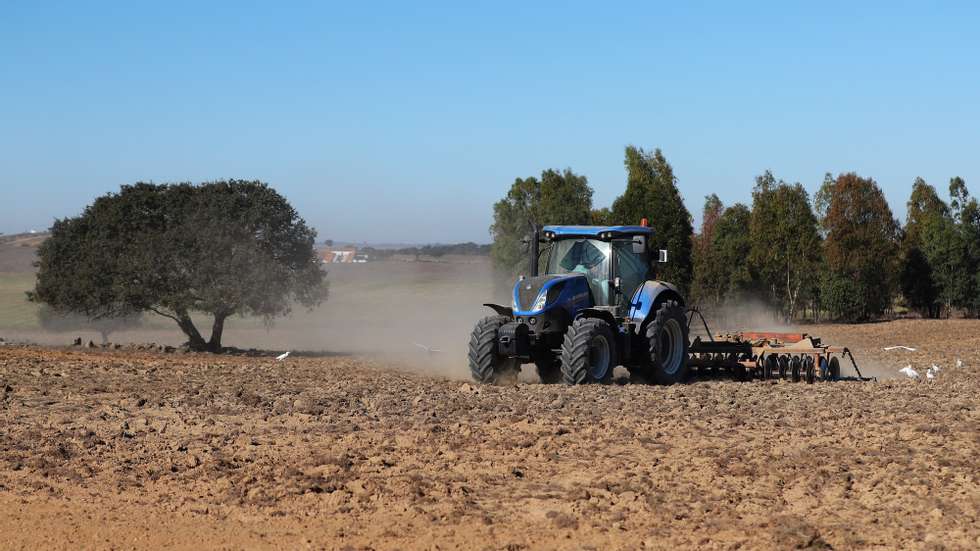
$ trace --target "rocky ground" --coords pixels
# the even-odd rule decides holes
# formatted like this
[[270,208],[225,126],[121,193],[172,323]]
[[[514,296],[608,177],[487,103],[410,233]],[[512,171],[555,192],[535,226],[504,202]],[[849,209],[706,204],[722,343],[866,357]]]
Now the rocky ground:
[[[822,326],[811,331],[854,348],[859,358],[885,375],[910,362],[921,371],[933,362],[944,366],[938,380],[806,384],[712,380],[668,387],[627,384],[575,387],[528,384],[484,388],[459,380],[418,375],[354,357],[246,357],[77,348],[0,347],[0,549],[154,548],[409,549],[676,549],[974,549],[980,547],[980,324],[973,322],[897,322],[859,326]],[[895,343],[916,347],[916,352],[883,352],[881,348]]]

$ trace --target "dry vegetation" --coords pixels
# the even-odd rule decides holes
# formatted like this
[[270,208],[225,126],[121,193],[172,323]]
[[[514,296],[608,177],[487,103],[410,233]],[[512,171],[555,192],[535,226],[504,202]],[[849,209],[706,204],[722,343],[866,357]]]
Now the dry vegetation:
[[[456,380],[419,375],[351,356],[273,359],[0,347],[0,531],[4,548],[139,548],[176,547],[360,549],[687,548],[718,549],[798,548],[965,549],[980,546],[977,516],[980,511],[980,381],[977,322],[918,322],[812,328],[856,347],[858,356],[889,370],[909,360],[880,350],[886,343],[918,346],[910,359],[918,365],[940,363],[946,368],[938,381],[818,384],[706,381],[666,388],[632,384],[575,388],[529,384],[507,387],[478,387]],[[965,367],[950,367],[960,357]]]

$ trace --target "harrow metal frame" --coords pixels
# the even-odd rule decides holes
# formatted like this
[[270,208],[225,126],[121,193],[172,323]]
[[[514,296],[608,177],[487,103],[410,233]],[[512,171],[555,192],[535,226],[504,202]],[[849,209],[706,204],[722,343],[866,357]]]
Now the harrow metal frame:
[[[808,384],[820,380],[846,380],[875,381],[876,378],[863,376],[851,351],[847,347],[824,345],[819,338],[803,333],[775,332],[757,332],[751,331],[721,334],[712,334],[704,317],[698,309],[691,307],[687,324],[689,333],[695,315],[699,316],[710,341],[704,341],[697,336],[689,347],[688,367],[703,369],[728,369],[739,379],[745,380],[751,376],[762,379],[789,377],[794,380],[805,380]],[[837,357],[849,360],[857,376],[851,377],[832,376],[831,363],[837,360],[838,372],[840,362]]]

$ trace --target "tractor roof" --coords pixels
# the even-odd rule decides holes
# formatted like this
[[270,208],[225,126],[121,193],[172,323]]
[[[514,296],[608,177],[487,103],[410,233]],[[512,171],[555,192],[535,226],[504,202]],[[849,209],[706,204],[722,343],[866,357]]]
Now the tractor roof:
[[553,225],[549,226],[544,226],[543,231],[551,237],[558,238],[585,237],[593,237],[598,238],[603,234],[611,234],[610,237],[616,237],[638,235],[652,235],[653,231],[650,227],[642,226],[568,226]]

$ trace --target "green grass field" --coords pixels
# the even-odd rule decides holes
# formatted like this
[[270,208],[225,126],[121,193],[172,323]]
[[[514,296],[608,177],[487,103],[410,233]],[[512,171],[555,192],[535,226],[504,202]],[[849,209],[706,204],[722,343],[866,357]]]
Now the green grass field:
[[34,282],[34,273],[10,273],[0,272],[0,330],[11,329],[29,330],[39,328],[38,317],[38,306],[28,301],[25,292],[33,288]]

